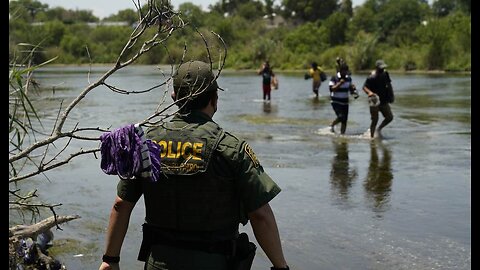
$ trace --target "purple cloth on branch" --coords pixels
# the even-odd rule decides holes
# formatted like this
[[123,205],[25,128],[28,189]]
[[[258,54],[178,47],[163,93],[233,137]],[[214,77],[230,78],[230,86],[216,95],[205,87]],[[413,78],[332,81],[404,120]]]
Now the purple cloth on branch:
[[161,147],[157,144],[148,139],[146,142],[147,145],[149,150],[150,159],[151,165],[150,163],[151,169],[151,175],[152,181],[156,182],[159,178],[161,172],[160,161],[160,157]]
[[[143,131],[140,126],[131,124],[115,130],[111,132],[106,132],[100,136],[101,144],[101,168],[106,174],[113,175],[117,174],[123,179],[128,179],[137,176],[149,177],[154,181],[159,180],[160,170],[160,149],[159,145],[154,143],[150,140],[146,140]],[[149,153],[141,154],[146,151]]]

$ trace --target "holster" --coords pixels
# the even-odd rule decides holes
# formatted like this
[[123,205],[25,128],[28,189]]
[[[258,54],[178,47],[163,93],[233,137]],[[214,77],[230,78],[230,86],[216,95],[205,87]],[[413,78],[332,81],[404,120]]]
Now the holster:
[[147,228],[146,223],[142,225],[143,236],[137,260],[145,262],[147,262],[151,247],[153,243],[152,238],[153,240],[153,235],[152,231]]
[[250,270],[255,256],[256,250],[256,245],[249,241],[247,233],[241,233],[236,241],[234,255],[231,260],[231,270]]

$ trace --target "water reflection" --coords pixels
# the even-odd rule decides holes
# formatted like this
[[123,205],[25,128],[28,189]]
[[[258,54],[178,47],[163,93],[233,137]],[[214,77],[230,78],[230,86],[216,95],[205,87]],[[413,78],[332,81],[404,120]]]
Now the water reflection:
[[[370,145],[370,161],[366,178],[365,179],[364,186],[366,193],[368,204],[380,218],[384,211],[388,210],[392,181],[394,176],[392,172],[391,163],[392,159],[390,149],[380,142],[372,141]],[[382,152],[382,157],[380,160],[377,148],[380,148]]]
[[331,162],[331,166],[330,179],[331,187],[336,199],[337,199],[342,203],[348,203],[349,195],[349,189],[351,188],[353,181],[357,178],[358,174],[355,168],[350,168],[349,160],[348,147],[348,141],[334,141],[335,154]]
[[313,97],[309,98],[308,102],[312,109],[315,110],[320,110],[325,108],[327,105],[330,110],[330,101],[328,96],[320,96],[318,97]]
[[262,106],[264,114],[277,113],[278,111],[278,104],[275,104],[273,101],[273,105],[271,101],[264,101]]
[[266,113],[270,113],[272,111],[272,107],[271,102],[265,102],[264,100],[263,105],[263,111]]

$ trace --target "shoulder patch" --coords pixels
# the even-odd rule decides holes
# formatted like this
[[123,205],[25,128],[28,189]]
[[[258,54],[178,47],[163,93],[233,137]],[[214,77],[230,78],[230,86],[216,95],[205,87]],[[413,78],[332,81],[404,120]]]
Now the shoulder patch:
[[252,149],[247,142],[245,145],[244,149],[245,153],[249,156],[253,163],[255,167],[256,168],[260,166],[260,164],[257,158]]

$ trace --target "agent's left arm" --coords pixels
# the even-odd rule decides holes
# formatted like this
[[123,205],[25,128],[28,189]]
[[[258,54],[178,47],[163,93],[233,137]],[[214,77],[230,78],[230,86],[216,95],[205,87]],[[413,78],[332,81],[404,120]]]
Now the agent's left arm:
[[[135,203],[123,200],[123,199],[117,196],[114,202],[113,206],[111,210],[109,223],[106,236],[106,250],[104,254],[111,257],[120,257],[121,248],[128,228],[131,213],[135,205]],[[115,269],[113,265],[110,265],[111,263],[102,262],[102,264],[99,269]]]

